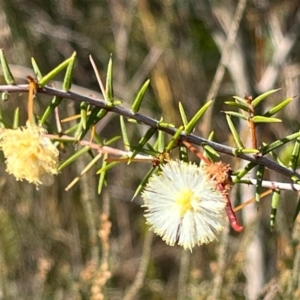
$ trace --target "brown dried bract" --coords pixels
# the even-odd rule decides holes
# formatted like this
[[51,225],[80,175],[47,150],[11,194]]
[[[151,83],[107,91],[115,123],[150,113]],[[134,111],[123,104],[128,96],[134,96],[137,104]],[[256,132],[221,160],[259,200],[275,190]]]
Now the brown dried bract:
[[222,186],[227,193],[231,188],[232,186],[231,174],[232,172],[230,165],[219,161],[220,162],[215,162],[204,166],[205,170],[210,177],[216,181],[216,183],[222,185]]

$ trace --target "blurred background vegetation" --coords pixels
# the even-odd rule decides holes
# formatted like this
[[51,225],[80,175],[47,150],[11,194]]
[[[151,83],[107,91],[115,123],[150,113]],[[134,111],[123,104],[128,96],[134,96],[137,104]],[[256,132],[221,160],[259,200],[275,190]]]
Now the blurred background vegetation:
[[[140,181],[151,166],[146,164],[119,165],[108,173],[108,184],[101,195],[97,195],[97,176],[91,172],[84,176],[77,185],[66,193],[65,188],[89,162],[90,158],[86,156],[67,168],[50,185],[38,189],[25,182],[17,182],[5,173],[5,165],[2,158],[0,185],[0,299],[152,299],[300,299],[300,256],[299,251],[300,219],[292,226],[292,217],[296,206],[297,194],[289,192],[283,193],[276,222],[276,231],[271,233],[269,227],[270,199],[263,200],[259,208],[248,206],[239,216],[246,227],[241,235],[227,229],[219,241],[206,246],[196,247],[191,254],[176,246],[170,247],[149,232],[145,224],[140,198],[130,201]],[[73,76],[74,90],[90,95],[98,95],[99,88],[87,55],[92,55],[103,77],[111,53],[114,61],[114,87],[117,98],[122,100],[124,106],[129,107],[137,91],[147,78],[151,78],[151,86],[147,93],[141,112],[158,120],[162,115],[165,121],[180,125],[178,104],[180,100],[191,117],[207,99],[225,44],[238,1],[152,0],[80,0],[50,1],[0,0],[0,43],[19,83],[25,83],[27,75],[32,74],[30,58],[34,57],[44,75],[76,51],[77,61]],[[224,102],[237,95],[243,98],[245,94],[254,96],[273,88],[281,88],[280,92],[269,98],[267,106],[294,95],[294,100],[280,116],[283,120],[282,124],[262,126],[258,142],[269,142],[299,130],[300,22],[300,5],[298,1],[288,0],[281,1],[249,0],[242,10],[242,19],[220,87],[213,91],[215,101],[211,113],[194,133],[207,139],[210,130],[215,131],[215,140],[221,143],[233,145],[224,115],[219,112],[226,109]],[[23,125],[26,120],[27,94],[12,96],[8,102],[1,102],[3,118],[10,122],[14,108],[20,105]],[[97,131],[105,140],[119,134],[119,116],[110,115],[97,124]],[[238,187],[231,196],[238,203],[253,197],[253,188]],[[66,99],[60,106],[61,118],[75,114],[80,107]],[[129,126],[130,141],[137,141],[147,130],[146,126]],[[50,103],[51,98],[39,96],[35,109],[38,114]],[[247,128],[240,125],[239,132],[246,145],[249,134]],[[242,166],[242,161],[221,157],[236,169]],[[63,160],[75,150],[71,146],[60,153]],[[280,175],[267,172],[266,179],[285,180]],[[288,146],[277,153],[284,161]],[[111,220],[111,233],[107,242],[110,223],[106,219]],[[124,149],[121,142],[113,147]]]

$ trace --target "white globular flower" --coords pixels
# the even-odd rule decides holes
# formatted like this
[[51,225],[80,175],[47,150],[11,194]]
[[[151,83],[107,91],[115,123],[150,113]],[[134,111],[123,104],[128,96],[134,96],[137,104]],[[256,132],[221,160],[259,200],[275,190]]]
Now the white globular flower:
[[216,187],[216,183],[207,173],[204,168],[200,167],[195,164],[176,160],[168,163],[161,167],[162,171],[158,174],[151,177],[142,194],[146,210],[145,217],[152,230],[161,237],[167,244],[172,246],[177,244],[191,250],[196,245],[207,244],[217,239],[217,234],[222,231],[226,223],[226,215],[225,208],[227,199],[224,196]]

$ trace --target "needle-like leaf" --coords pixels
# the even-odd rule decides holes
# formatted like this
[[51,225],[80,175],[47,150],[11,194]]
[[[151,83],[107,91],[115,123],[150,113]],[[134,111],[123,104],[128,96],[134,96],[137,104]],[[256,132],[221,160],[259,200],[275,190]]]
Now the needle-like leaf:
[[107,100],[112,103],[113,103],[114,98],[113,83],[113,68],[112,57],[110,57],[108,65],[107,73],[106,78],[106,89],[105,89]]
[[202,106],[194,116],[188,123],[184,128],[185,132],[188,134],[190,134],[193,130],[198,122],[202,116],[206,111],[209,107],[212,102],[212,100],[210,100]]
[[268,97],[270,95],[280,90],[281,89],[275,89],[268,91],[260,95],[254,99],[253,100],[251,103],[253,107],[255,107]]
[[4,77],[6,83],[9,85],[15,84],[15,80],[11,72],[8,64],[6,59],[4,55],[3,49],[0,49],[0,60]]
[[279,204],[280,196],[280,191],[281,190],[277,189],[273,191],[271,205],[270,223],[270,227],[271,231],[273,231],[275,226],[275,222],[277,210]]
[[289,167],[293,170],[295,170],[298,166],[299,157],[300,151],[300,138],[297,138],[292,152],[291,158],[289,163]]
[[66,73],[65,74],[63,84],[63,88],[65,91],[69,91],[71,87],[72,83],[72,78],[75,61],[76,53],[75,51],[71,57],[71,60],[67,67]]
[[128,161],[128,165],[140,151],[141,153],[144,146],[149,140],[157,131],[157,129],[152,127],[150,127],[146,133],[140,140],[138,145],[134,150],[129,160]]
[[259,202],[260,200],[262,186],[262,182],[264,174],[265,167],[261,165],[259,165],[256,172],[256,178],[257,182],[256,186],[255,197],[256,202]]
[[31,62],[35,75],[37,79],[37,80],[41,80],[42,76],[43,77],[41,72],[34,58],[32,56],[31,61]]
[[127,131],[125,123],[124,118],[123,116],[120,116],[120,123],[121,131],[123,142],[124,147],[126,151],[130,151],[130,144]]
[[159,169],[158,167],[155,167],[151,168],[144,178],[142,180],[135,192],[131,200],[132,202],[136,197],[145,187],[150,177],[158,171]]
[[144,98],[144,96],[150,83],[150,80],[148,79],[141,88],[136,97],[132,105],[132,108],[131,108],[134,113],[137,113],[139,111],[142,101]]
[[183,127],[186,127],[188,123],[188,120],[183,106],[181,102],[179,102],[179,110],[183,125],[185,126]]
[[252,120],[254,123],[275,123],[282,122],[282,120],[277,118],[268,117],[256,115],[256,116],[253,117]]
[[41,78],[38,82],[39,86],[42,87],[49,83],[52,79],[64,69],[71,63],[73,63],[74,59],[74,53],[72,56],[60,64],[46,75]]
[[60,165],[58,169],[59,171],[61,170],[73,162],[77,159],[82,155],[86,153],[90,150],[90,147],[88,146],[86,146],[77,151],[71,156],[67,159]]
[[290,97],[292,98],[288,98],[283,101],[265,113],[264,114],[265,117],[270,117],[275,114],[281,110],[291,102],[294,98]]
[[241,149],[245,148],[233,123],[229,114],[228,116],[226,113],[226,119],[229,127],[234,139],[236,144],[239,149]]

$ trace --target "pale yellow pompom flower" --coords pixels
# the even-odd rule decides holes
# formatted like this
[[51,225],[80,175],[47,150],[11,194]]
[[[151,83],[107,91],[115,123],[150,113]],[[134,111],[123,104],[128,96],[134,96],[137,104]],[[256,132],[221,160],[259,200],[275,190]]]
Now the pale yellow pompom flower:
[[2,129],[0,136],[0,146],[4,154],[6,166],[6,171],[20,181],[25,180],[36,185],[42,184],[45,179],[50,175],[57,174],[58,160],[59,152],[48,137],[45,136],[46,130],[39,126],[27,124],[27,126],[14,129]]
[[225,208],[227,201],[223,194],[216,187],[216,182],[209,175],[205,169],[194,164],[176,160],[163,165],[161,173],[151,177],[142,194],[146,211],[145,217],[152,230],[159,235],[167,244],[172,246],[177,244],[191,250],[196,245],[207,244],[217,239],[217,234],[222,231],[227,221]]

